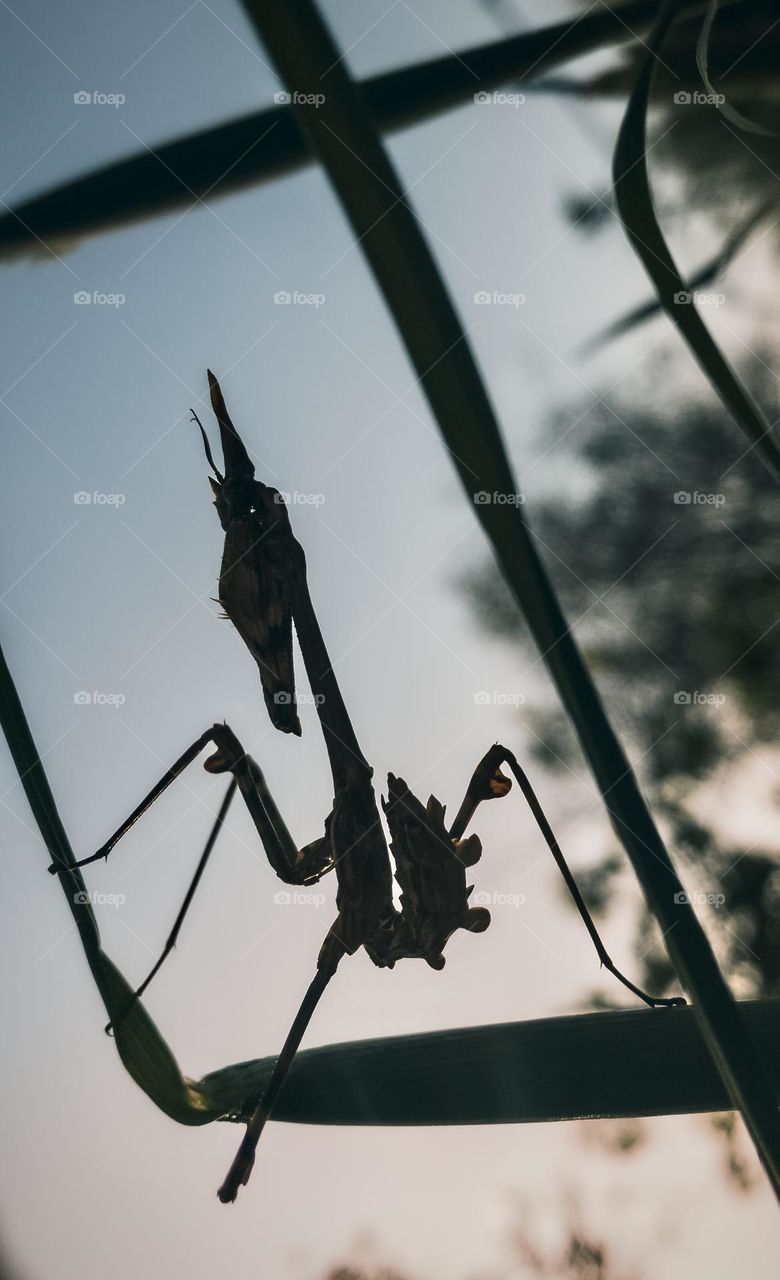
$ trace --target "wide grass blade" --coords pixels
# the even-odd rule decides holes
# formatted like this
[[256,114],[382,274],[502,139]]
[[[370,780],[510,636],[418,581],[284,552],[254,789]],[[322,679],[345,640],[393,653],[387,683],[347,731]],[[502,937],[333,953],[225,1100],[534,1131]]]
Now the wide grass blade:
[[[187,207],[204,198],[222,196],[277,178],[312,162],[290,107],[277,105],[185,137],[162,143],[29,200],[0,218],[0,258],[28,252],[64,251],[79,239],[130,222]],[[381,131],[395,132],[474,99],[476,91],[490,90],[512,79],[534,81],[548,70],[602,46],[627,41],[654,21],[658,0],[633,0],[620,8],[620,18],[603,4],[575,19],[384,74],[364,83],[365,98]],[[690,3],[684,8],[695,9],[701,5]]]
[[651,82],[666,33],[679,13],[678,0],[666,0],[647,43],[647,51],[623,120],[614,154],[613,175],[617,208],[631,244],[653,282],[664,310],[688,345],[710,383],[774,475],[780,479],[780,451],[771,434],[770,425],[729,364],[704,323],[666,243],[654,207],[648,169],[646,143],[646,121]]
[[[568,626],[516,500],[517,487],[496,420],[464,332],[412,210],[360,92],[311,0],[245,0],[245,7],[288,89],[298,93],[297,109],[303,133],[328,174],[392,314],[463,487],[552,676],[599,785],[616,832],[630,858],[661,931],[680,982],[695,1000],[695,1013],[731,1097],[743,1113],[776,1190],[780,1194],[780,1119],[774,1089],[750,1040],[705,935],[687,899]],[[318,107],[306,105],[305,96],[325,93]]]
[[[274,1112],[274,1120],[333,1125],[443,1125],[533,1123],[564,1120],[685,1114],[729,1109],[732,1102],[714,1065],[691,1007],[666,1011],[634,1010],[594,1013],[352,1042],[301,1051],[296,1057]],[[202,1083],[234,1119],[247,1119],[241,1100],[261,1095],[271,1074],[273,1058],[239,1065],[208,1075]],[[740,1012],[764,1055],[774,1083],[780,1087],[780,1000],[742,1002]]]

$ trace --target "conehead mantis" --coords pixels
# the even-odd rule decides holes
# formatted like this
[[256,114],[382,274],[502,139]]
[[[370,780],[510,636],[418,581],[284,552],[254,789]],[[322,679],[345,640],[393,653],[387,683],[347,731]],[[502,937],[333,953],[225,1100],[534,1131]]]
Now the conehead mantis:
[[[219,601],[258,666],[265,704],[273,725],[283,733],[301,734],[296,705],[293,641],[294,629],[314,699],[330,765],[334,799],[321,836],[298,848],[274,801],[262,771],[227,724],[212,724],[185,750],[98,851],[75,865],[82,866],[107,858],[116,844],[203,750],[213,748],[203,764],[207,772],[230,774],[229,786],[163,952],[120,1016],[141,996],[172,950],[236,792],[243,798],[273,871],[288,885],[312,885],[333,870],[336,878],[336,917],[321,945],[314,977],[303,998],[262,1097],[249,1099],[247,1130],[217,1196],[223,1203],[233,1202],[251,1174],[257,1145],[317,1004],[343,958],[363,947],[375,966],[391,969],[401,959],[420,958],[437,971],[445,966],[444,948],[455,930],[481,933],[491,924],[488,910],[470,906],[467,871],[480,860],[482,848],[478,835],[465,835],[480,803],[506,796],[515,782],[528,803],[605,968],[651,1008],[684,1004],[681,998],[657,999],[638,988],[614,966],[529,780],[512,752],[499,744],[492,745],[475,768],[454,821],[447,825],[445,807],[432,795],[424,805],[402,779],[390,773],[382,806],[390,839],[388,847],[372,783],[373,770],[362,753],[339,688],[309,592],[304,551],[292,532],[286,503],[279,491],[256,480],[252,461],[228,413],[218,381],[209,370],[210,399],[220,433],[224,471],[216,467],[206,431],[193,412],[203,439],[215,506],[225,537],[219,580]],[[398,908],[393,899],[393,878],[401,890]],[[49,868],[54,875],[63,871],[56,863]]]

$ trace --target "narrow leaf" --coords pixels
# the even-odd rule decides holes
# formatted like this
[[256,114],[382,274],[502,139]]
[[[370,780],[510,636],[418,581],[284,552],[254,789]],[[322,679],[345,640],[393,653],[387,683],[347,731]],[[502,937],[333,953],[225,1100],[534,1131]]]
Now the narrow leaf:
[[701,29],[696,50],[697,65],[703,81],[714,102],[723,116],[741,130],[766,137],[778,137],[777,131],[768,128],[757,122],[750,119],[729,103],[721,92],[717,90],[711,78],[709,68],[709,53],[713,27],[720,5],[720,0],[710,0]]
[[[216,1119],[218,1114],[196,1082],[187,1080],[182,1074],[173,1056],[140,1002],[136,1002],[123,1017],[134,990],[102,950],[97,922],[81,872],[75,869],[67,874],[57,876],[77,928],[87,961],[110,1019],[120,1021],[115,1034],[117,1050],[129,1074],[159,1108],[172,1118],[184,1124],[197,1125]],[[0,720],[25,793],[51,859],[59,865],[73,866],[75,859],[4,655],[0,648]],[[55,880],[45,877],[52,888]]]
[[617,208],[631,244],[655,286],[663,308],[689,346],[707,379],[774,475],[780,479],[780,451],[772,436],[769,424],[711,336],[672,257],[655,213],[648,170],[646,146],[646,120],[651,81],[666,33],[680,11],[676,0],[666,0],[647,43],[647,51],[623,120],[614,154],[613,174]]
[[[774,197],[751,213],[732,233],[721,247],[688,281],[688,289],[692,293],[713,283],[726,272],[753,232],[775,207]],[[581,347],[582,354],[587,354],[620,337],[660,314],[664,313],[664,305],[656,297],[633,309],[612,323]]]
[[[28,200],[0,218],[0,259],[30,252],[65,251],[81,238],[149,217],[195,205],[198,201],[222,196],[277,178],[312,162],[289,106],[277,106],[246,115],[182,138],[164,142]],[[609,44],[626,41],[653,22],[658,0],[634,0],[621,8],[620,17],[601,4],[579,18],[383,74],[365,82],[363,87],[367,102],[380,128],[388,133],[404,129],[474,99],[475,92],[493,89],[510,80],[534,80],[550,68]]]

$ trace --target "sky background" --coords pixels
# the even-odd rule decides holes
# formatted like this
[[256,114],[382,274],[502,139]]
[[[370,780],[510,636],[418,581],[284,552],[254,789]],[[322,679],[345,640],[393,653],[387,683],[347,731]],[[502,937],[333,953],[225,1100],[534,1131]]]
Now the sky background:
[[[500,698],[540,696],[546,678],[540,665],[485,639],[457,585],[485,550],[385,309],[327,183],[314,167],[270,185],[103,236],[66,253],[2,267],[3,560],[0,620],[4,647],[76,852],[90,854],[188,743],[213,721],[226,719],[259,762],[299,844],[319,835],[332,795],[314,708],[303,707],[301,741],[270,729],[254,665],[213,602],[222,543],[190,406],[210,425],[205,369],[214,368],[263,481],[318,499],[291,508],[294,530],[307,551],[311,592],[362,747],[381,784],[388,770],[456,807],[475,762],[496,738],[523,752],[523,719]],[[631,1159],[615,1160],[593,1137],[594,1125],[383,1131],[269,1125],[250,1186],[229,1211],[213,1195],[236,1148],[237,1128],[182,1129],[158,1113],[122,1071],[63,900],[7,754],[2,751],[2,934],[5,972],[0,1102],[7,1157],[0,1179],[0,1219],[9,1248],[30,1280],[148,1274],[313,1279],[344,1258],[379,1258],[423,1277],[500,1271],[518,1211],[553,1239],[565,1190],[580,1195],[587,1224],[608,1237],[626,1271],[646,1261],[669,1280],[771,1275],[773,1219],[768,1191],[740,1199],[727,1189],[703,1120],[648,1121],[648,1143]],[[617,225],[595,243],[568,228],[562,201],[605,191],[617,112],[531,97],[521,107],[469,105],[390,140],[392,155],[419,211],[492,391],[531,518],[535,497],[562,483],[564,455],[544,438],[544,415],[627,379],[650,379],[668,336],[663,322],[587,362],[576,353],[583,339],[647,292]],[[91,167],[271,102],[279,85],[239,6],[229,0],[9,5],[0,0],[1,199],[9,206]],[[306,1044],[572,1012],[599,982],[596,961],[531,822],[515,797],[480,814],[480,891],[526,896],[523,908],[496,905],[488,934],[453,939],[442,974],[416,962],[380,973],[362,953],[345,964],[311,1026]],[[235,806],[177,950],[147,996],[149,1009],[188,1074],[278,1051],[331,919],[334,886],[324,881],[325,907],[275,905],[276,884],[246,816]],[[123,905],[98,908],[105,948],[131,980],[140,980],[166,937],[225,785],[194,766],[87,882],[92,892],[124,896]],[[497,37],[502,23],[551,22],[572,6],[484,6],[473,0],[328,0],[322,7],[359,77]],[[584,765],[575,776],[537,779],[573,863],[582,867],[604,853],[608,831]],[[610,923],[609,947],[626,968],[638,899],[627,877],[627,909]],[[519,307],[475,305],[481,290],[523,294]],[[125,95],[121,108],[73,102],[81,91]],[[324,295],[322,305],[276,305],[279,290]],[[77,292],[124,295],[122,305],[74,303]],[[700,261],[706,246],[693,227],[684,262]],[[75,503],[80,493],[120,496],[122,501]],[[701,386],[683,358],[678,385]]]

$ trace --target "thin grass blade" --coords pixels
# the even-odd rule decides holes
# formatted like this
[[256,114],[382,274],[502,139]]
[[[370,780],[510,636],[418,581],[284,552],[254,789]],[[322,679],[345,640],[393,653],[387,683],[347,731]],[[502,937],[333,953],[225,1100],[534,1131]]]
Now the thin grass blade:
[[[174,1057],[139,1000],[131,1005],[133,988],[102,949],[97,922],[81,872],[75,868],[70,874],[56,877],[63,890],[89,966],[110,1019],[120,1019],[114,1040],[122,1062],[133,1079],[162,1111],[180,1123],[198,1125],[214,1120],[219,1114],[196,1083],[183,1076]],[[0,721],[23,787],[50,858],[56,863],[71,866],[75,859],[4,655],[0,648]]]
[[[125,160],[111,164],[29,200],[0,217],[0,259],[28,253],[64,252],[81,238],[150,217],[196,205],[199,200],[218,198],[282,176],[312,162],[290,107],[280,106],[259,111],[181,138],[156,144]],[[549,69],[606,45],[625,42],[646,29],[657,13],[657,0],[634,0],[622,6],[619,17],[604,5],[597,6],[578,18],[383,74],[364,83],[365,98],[381,130],[391,133],[432,118],[510,80],[526,80],[530,86]],[[693,1],[686,8],[702,7]]]
[[749,118],[731,104],[713,82],[710,72],[709,57],[713,26],[722,0],[710,0],[702,25],[696,49],[696,60],[698,69],[707,90],[723,116],[727,120],[743,131],[766,137],[778,137],[777,132]]
[[769,423],[733,370],[711,335],[670,252],[655,212],[647,162],[646,121],[651,82],[666,33],[679,13],[679,4],[674,0],[665,0],[647,44],[647,52],[623,119],[614,154],[613,175],[617,207],[629,240],[655,287],[664,310],[688,345],[710,384],[776,478],[780,479],[780,451],[772,435]]
[[[750,213],[728,237],[721,247],[688,281],[688,290],[692,293],[713,284],[722,276],[737,257],[755,230],[776,206],[774,198]],[[613,322],[592,338],[581,349],[582,354],[588,354],[621,337],[664,312],[664,304],[655,297],[640,305]]]

